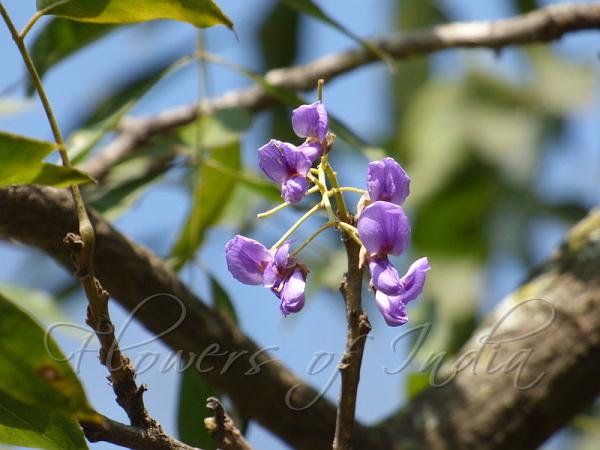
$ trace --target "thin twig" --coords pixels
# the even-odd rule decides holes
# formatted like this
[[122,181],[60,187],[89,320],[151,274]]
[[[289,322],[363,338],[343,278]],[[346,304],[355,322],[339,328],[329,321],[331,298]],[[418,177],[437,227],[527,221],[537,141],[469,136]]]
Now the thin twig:
[[213,411],[214,417],[205,419],[205,425],[209,433],[217,442],[221,450],[252,450],[251,446],[245,439],[242,433],[238,430],[233,421],[227,414],[222,404],[217,398],[209,397],[207,400],[207,408]]
[[363,354],[367,336],[371,329],[368,318],[362,309],[361,302],[362,282],[363,278],[362,273],[363,269],[359,265],[360,246],[353,240],[346,237],[345,244],[348,262],[348,268],[340,287],[341,292],[344,298],[346,308],[347,328],[346,350],[339,365],[339,369],[341,376],[341,389],[339,405],[337,412],[336,425],[333,446],[333,450],[348,450],[352,448],[358,385],[359,383]]
[[91,442],[107,442],[124,447],[132,449],[147,450],[200,450],[185,444],[167,435],[160,430],[141,428],[133,426],[128,426],[104,417],[104,423],[100,424],[96,422],[81,422],[80,424],[87,439]]
[[[70,189],[77,213],[79,229],[79,235],[69,232],[64,241],[71,252],[77,275],[81,282],[88,300],[88,310],[86,322],[93,328],[101,344],[100,359],[110,372],[110,379],[119,404],[126,412],[133,425],[149,428],[162,432],[158,423],[150,417],[144,405],[143,398],[144,386],[138,387],[135,380],[135,371],[129,359],[121,353],[114,332],[114,327],[110,319],[108,308],[109,293],[104,290],[94,274],[93,258],[95,241],[95,232],[88,215],[78,186],[72,185]],[[39,96],[48,120],[64,166],[72,167],[58,123],[38,73],[23,40],[1,1],[0,4],[0,14],[8,28],[26,66],[34,86]]]
[[[397,59],[404,59],[413,56],[427,54],[450,48],[475,47],[489,48],[496,51],[508,46],[550,41],[558,39],[567,33],[582,30],[600,28],[600,3],[586,4],[557,4],[511,18],[494,21],[468,22],[457,22],[407,33],[397,33],[369,41],[376,47],[385,51]],[[232,108],[244,108],[253,111],[263,110],[276,103],[276,99],[258,85],[247,89],[230,91],[221,96],[163,111],[156,115],[144,118],[125,118],[119,126],[117,138],[95,156],[82,164],[82,168],[97,178],[102,179],[114,164],[135,152],[136,148],[158,134],[164,133],[194,121],[198,115],[208,115],[220,110]],[[298,91],[311,91],[319,79],[330,80],[362,66],[380,60],[372,52],[362,48],[327,55],[304,65],[272,70],[266,73],[265,78],[270,84]]]

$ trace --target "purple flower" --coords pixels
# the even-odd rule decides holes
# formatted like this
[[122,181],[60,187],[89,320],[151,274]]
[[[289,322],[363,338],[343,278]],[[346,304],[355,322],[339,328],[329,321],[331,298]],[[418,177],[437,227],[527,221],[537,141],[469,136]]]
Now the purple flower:
[[399,280],[402,287],[402,292],[398,295],[388,295],[382,291],[376,292],[376,303],[386,322],[390,326],[397,326],[405,324],[408,320],[408,318],[405,310],[406,304],[415,299],[419,296],[423,289],[426,278],[426,274],[430,269],[430,265],[427,258],[425,257],[419,259],[412,264],[405,275]]
[[305,153],[292,144],[281,142],[276,140],[272,140],[259,149],[259,165],[267,177],[281,185],[282,198],[289,203],[295,203],[301,200],[304,196],[308,188],[308,183],[306,176],[312,165],[312,162]]
[[307,270],[293,258],[289,255],[290,243],[286,242],[272,255],[267,248],[255,240],[237,235],[226,244],[226,259],[229,270],[236,279],[245,284],[258,285],[262,284],[273,292],[281,300],[280,309],[284,315],[300,311],[304,305],[304,299],[305,283]]
[[292,116],[292,127],[297,136],[304,138],[315,138],[322,142],[325,140],[328,132],[328,121],[327,112],[324,105],[319,100],[309,105],[302,105],[293,111]]
[[305,275],[300,269],[296,269],[285,279],[281,283],[278,287],[272,289],[281,301],[280,309],[284,316],[286,316],[290,313],[294,313],[298,312],[303,308],[305,300]]
[[380,161],[375,161],[368,164],[367,185],[370,201],[384,201],[402,205],[409,194],[410,190],[410,178],[399,164],[393,158],[387,157]]
[[265,267],[263,283],[265,287],[270,288],[279,285],[294,266],[293,258],[290,258],[289,253],[290,243],[286,242],[282,246],[278,248],[272,260]]
[[408,318],[405,309],[405,303],[392,301],[393,298],[379,291],[376,294],[376,304],[384,319],[388,326],[392,326],[393,327],[402,325],[408,322]]
[[259,285],[263,283],[263,273],[268,263],[272,260],[272,256],[268,249],[258,242],[252,239],[237,235],[226,244],[226,258],[228,269],[237,280],[245,284],[255,285]]
[[369,268],[371,275],[371,281],[375,289],[389,295],[397,295],[404,290],[398,273],[395,267],[391,264],[386,256],[382,257],[377,257],[369,258]]
[[406,216],[400,206],[387,202],[381,201],[377,201],[366,207],[361,213],[357,225],[359,236],[362,242],[370,256],[381,256],[389,254],[395,255],[399,255],[405,251],[410,241],[411,231],[410,225]]
[[323,153],[323,146],[320,142],[316,141],[309,141],[304,143],[296,148],[301,151],[310,159],[311,163],[313,163],[320,158]]

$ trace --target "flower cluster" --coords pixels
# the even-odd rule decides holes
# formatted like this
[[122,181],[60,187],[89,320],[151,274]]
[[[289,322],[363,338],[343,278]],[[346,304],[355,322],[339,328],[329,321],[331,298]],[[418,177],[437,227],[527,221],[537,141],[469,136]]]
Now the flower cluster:
[[293,111],[292,118],[293,131],[300,137],[307,138],[305,142],[299,146],[273,139],[258,150],[260,167],[267,177],[281,186],[282,198],[288,203],[297,203],[305,196],[308,189],[309,183],[306,177],[313,163],[320,158],[323,153],[324,147],[328,132],[328,119],[326,109],[320,101],[309,105],[303,105]]
[[357,227],[371,275],[371,283],[376,292],[376,303],[388,326],[398,326],[407,322],[405,307],[407,303],[415,299],[421,292],[425,283],[426,273],[430,268],[428,258],[421,258],[413,263],[406,274],[402,278],[388,259],[388,255],[400,255],[408,248],[411,236],[411,228],[402,206],[409,193],[410,179],[406,173],[396,161],[389,157],[368,164],[367,183],[368,192],[360,203],[363,208],[358,219]]
[[[311,183],[315,186],[310,192],[320,192],[321,200],[295,223],[271,249],[252,239],[237,235],[226,244],[226,258],[229,271],[240,282],[251,285],[262,285],[272,291],[280,301],[280,309],[284,315],[302,310],[305,300],[304,293],[308,269],[294,256],[322,231],[330,227],[338,229],[361,245],[361,264],[367,263],[371,274],[371,286],[375,292],[376,304],[388,325],[397,326],[408,322],[405,306],[422,292],[430,265],[427,258],[420,258],[412,264],[402,278],[387,256],[402,254],[408,248],[411,237],[411,228],[402,206],[410,191],[410,178],[399,164],[390,157],[368,164],[367,190],[349,187],[340,187],[335,174],[328,162],[328,155],[335,137],[329,132],[327,113],[322,101],[308,105],[303,105],[293,111],[292,124],[295,133],[306,141],[299,145],[273,140],[258,149],[260,167],[267,177],[280,185],[282,197],[286,202],[266,213],[259,214],[259,218],[268,216],[291,204],[299,202],[308,194]],[[288,238],[308,217],[323,208],[327,209],[329,220],[293,252]],[[358,220],[347,214],[343,192],[357,192],[363,194],[357,206]],[[332,208],[331,197],[336,199],[337,211]],[[318,161],[317,169],[312,167]]]

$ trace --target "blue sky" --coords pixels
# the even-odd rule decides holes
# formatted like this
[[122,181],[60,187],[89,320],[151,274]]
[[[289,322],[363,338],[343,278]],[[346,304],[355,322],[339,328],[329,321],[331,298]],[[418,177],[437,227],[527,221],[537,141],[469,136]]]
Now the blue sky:
[[[247,288],[231,281],[225,266],[223,247],[235,230],[220,226],[211,231],[199,256],[199,264],[221,280],[235,300],[243,329],[262,346],[275,348],[274,354],[318,389],[326,386],[334,371],[333,363],[314,375],[309,373],[317,353],[326,352],[339,356],[343,346],[345,331],[341,299],[320,291],[310,298],[303,313],[283,320],[270,293],[259,288]],[[95,100],[101,99],[104,87],[140,68],[150,59],[192,52],[197,35],[190,25],[160,22],[154,25],[157,31],[150,34],[144,26],[130,26],[112,35],[66,61],[50,72],[44,81],[63,130],[69,131]],[[577,198],[592,206],[600,201],[600,128],[597,124],[600,108],[597,89],[590,103],[570,117],[568,130],[562,141],[549,143],[551,150],[543,163],[538,189],[551,198]],[[366,140],[373,141],[394,130],[386,100],[389,90],[389,79],[384,65],[371,65],[328,84],[326,91],[327,107]],[[367,345],[359,394],[358,418],[370,424],[395,410],[404,400],[403,375],[385,375],[383,368],[397,366],[406,355],[406,347],[394,349],[390,346],[398,331],[386,327],[379,315],[372,313],[373,332]],[[118,228],[138,241],[152,247],[158,254],[166,255],[176,235],[165,235],[164,230],[177,230],[185,218],[190,200],[181,188],[168,181],[158,187],[152,188],[132,210],[117,222]],[[239,39],[222,26],[205,31],[208,50],[259,71],[259,50],[251,38],[271,0],[254,0],[250,9],[245,1],[221,0],[219,4],[235,23]],[[396,13],[392,1],[331,0],[318,3],[341,22],[361,36],[375,36],[393,30]],[[44,257],[36,259],[36,272],[23,273],[23,263],[32,260],[31,251],[3,242],[0,246],[0,280],[37,287],[52,285],[52,280],[65,280],[65,273]],[[147,114],[192,101],[197,97],[197,73],[192,66],[165,80],[135,107],[133,114]],[[146,401],[151,412],[171,433],[176,430],[177,373],[163,373],[156,367],[140,376],[140,381],[149,385]],[[309,18],[303,18],[301,24],[306,38],[302,41],[297,63],[307,62],[319,56],[355,46],[352,41],[334,30]],[[81,375],[94,407],[116,420],[127,421],[117,405],[94,353],[88,353],[82,365]],[[486,295],[491,305],[515,286],[528,269],[501,252],[491,259],[488,269]],[[443,3],[452,18],[458,20],[493,19],[510,15],[515,12],[503,1],[448,0]],[[0,117],[0,129],[50,140],[50,132],[38,103],[33,101],[27,110],[14,116]],[[554,48],[570,57],[593,65],[598,76],[598,33],[582,33],[565,39]],[[6,30],[0,32],[0,90],[23,77],[23,68]],[[565,231],[565,224],[543,220],[531,237],[536,260],[541,260],[549,254]],[[507,51],[498,59],[489,51],[471,50],[469,55],[491,70],[511,76],[522,73],[517,52]],[[209,72],[209,96],[232,89],[251,85],[248,80],[224,68],[211,66]],[[264,142],[268,115],[258,116],[244,141],[244,157],[249,165],[254,165],[253,152]],[[432,58],[433,67],[442,76],[453,76],[458,61],[464,61],[465,51],[449,51]],[[282,449],[286,447],[258,426],[251,426],[249,439],[257,448]],[[35,1],[7,0],[6,4],[16,23],[23,24],[33,12]],[[134,344],[152,337],[141,327],[133,322],[122,338],[122,345]],[[201,271],[185,270],[183,276],[200,295],[207,296],[206,280]],[[357,169],[349,169],[344,176],[356,185],[363,185],[365,161],[357,157]],[[85,304],[83,296],[67,311],[74,322],[83,323]],[[161,343],[153,342],[130,353],[134,360],[144,352],[169,353]],[[115,301],[111,306],[114,321],[121,329],[127,316]],[[285,229],[282,222],[259,227],[257,235],[272,236],[275,228]],[[66,353],[77,349],[79,342],[66,338],[60,338]],[[325,395],[335,402],[339,385],[337,380]],[[93,449],[114,448],[106,443],[92,444]],[[18,98],[23,91],[15,90],[10,93]],[[284,216],[282,221],[291,221],[293,216]],[[573,172],[581,175],[572,180]]]

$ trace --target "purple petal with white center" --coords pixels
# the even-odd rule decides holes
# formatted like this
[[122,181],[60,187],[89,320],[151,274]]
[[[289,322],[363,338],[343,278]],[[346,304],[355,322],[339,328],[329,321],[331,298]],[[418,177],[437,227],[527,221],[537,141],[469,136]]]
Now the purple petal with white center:
[[313,141],[311,142],[307,142],[297,147],[300,151],[304,153],[313,164],[318,158],[320,158],[323,152],[323,145],[319,142]]
[[328,132],[328,119],[325,107],[320,100],[309,105],[302,105],[293,111],[292,116],[292,127],[297,136],[304,138],[312,137],[317,138],[320,142],[324,141]]
[[396,327],[404,324],[408,322],[408,318],[405,309],[404,303],[395,301],[390,297],[382,292],[376,292],[376,304],[384,319],[388,326]]
[[228,269],[235,279],[245,284],[256,285],[262,284],[264,271],[268,263],[272,260],[272,256],[268,249],[258,242],[254,240],[240,235],[237,235],[226,244],[226,258]]
[[299,202],[306,194],[309,185],[307,179],[301,176],[294,176],[285,181],[282,185],[282,197],[286,202],[291,204]]
[[411,229],[407,218],[400,206],[388,202],[378,201],[368,206],[361,213],[357,225],[359,236],[362,242],[370,255],[383,255],[387,254],[398,255],[404,252],[410,243]]
[[298,312],[303,308],[305,300],[304,290],[305,292],[305,280],[304,276],[300,270],[295,270],[289,278],[283,282],[283,286],[280,292],[280,296],[281,302],[280,306],[281,312],[285,315]]
[[376,290],[384,293],[388,295],[397,295],[404,291],[404,288],[399,275],[396,269],[389,261],[386,257],[378,257],[369,259],[369,271],[370,269],[372,283]]
[[369,163],[367,175],[367,185],[369,196],[372,201],[385,201],[394,203],[398,205],[402,205],[410,192],[410,179],[402,167],[392,158],[387,157],[382,160]]

